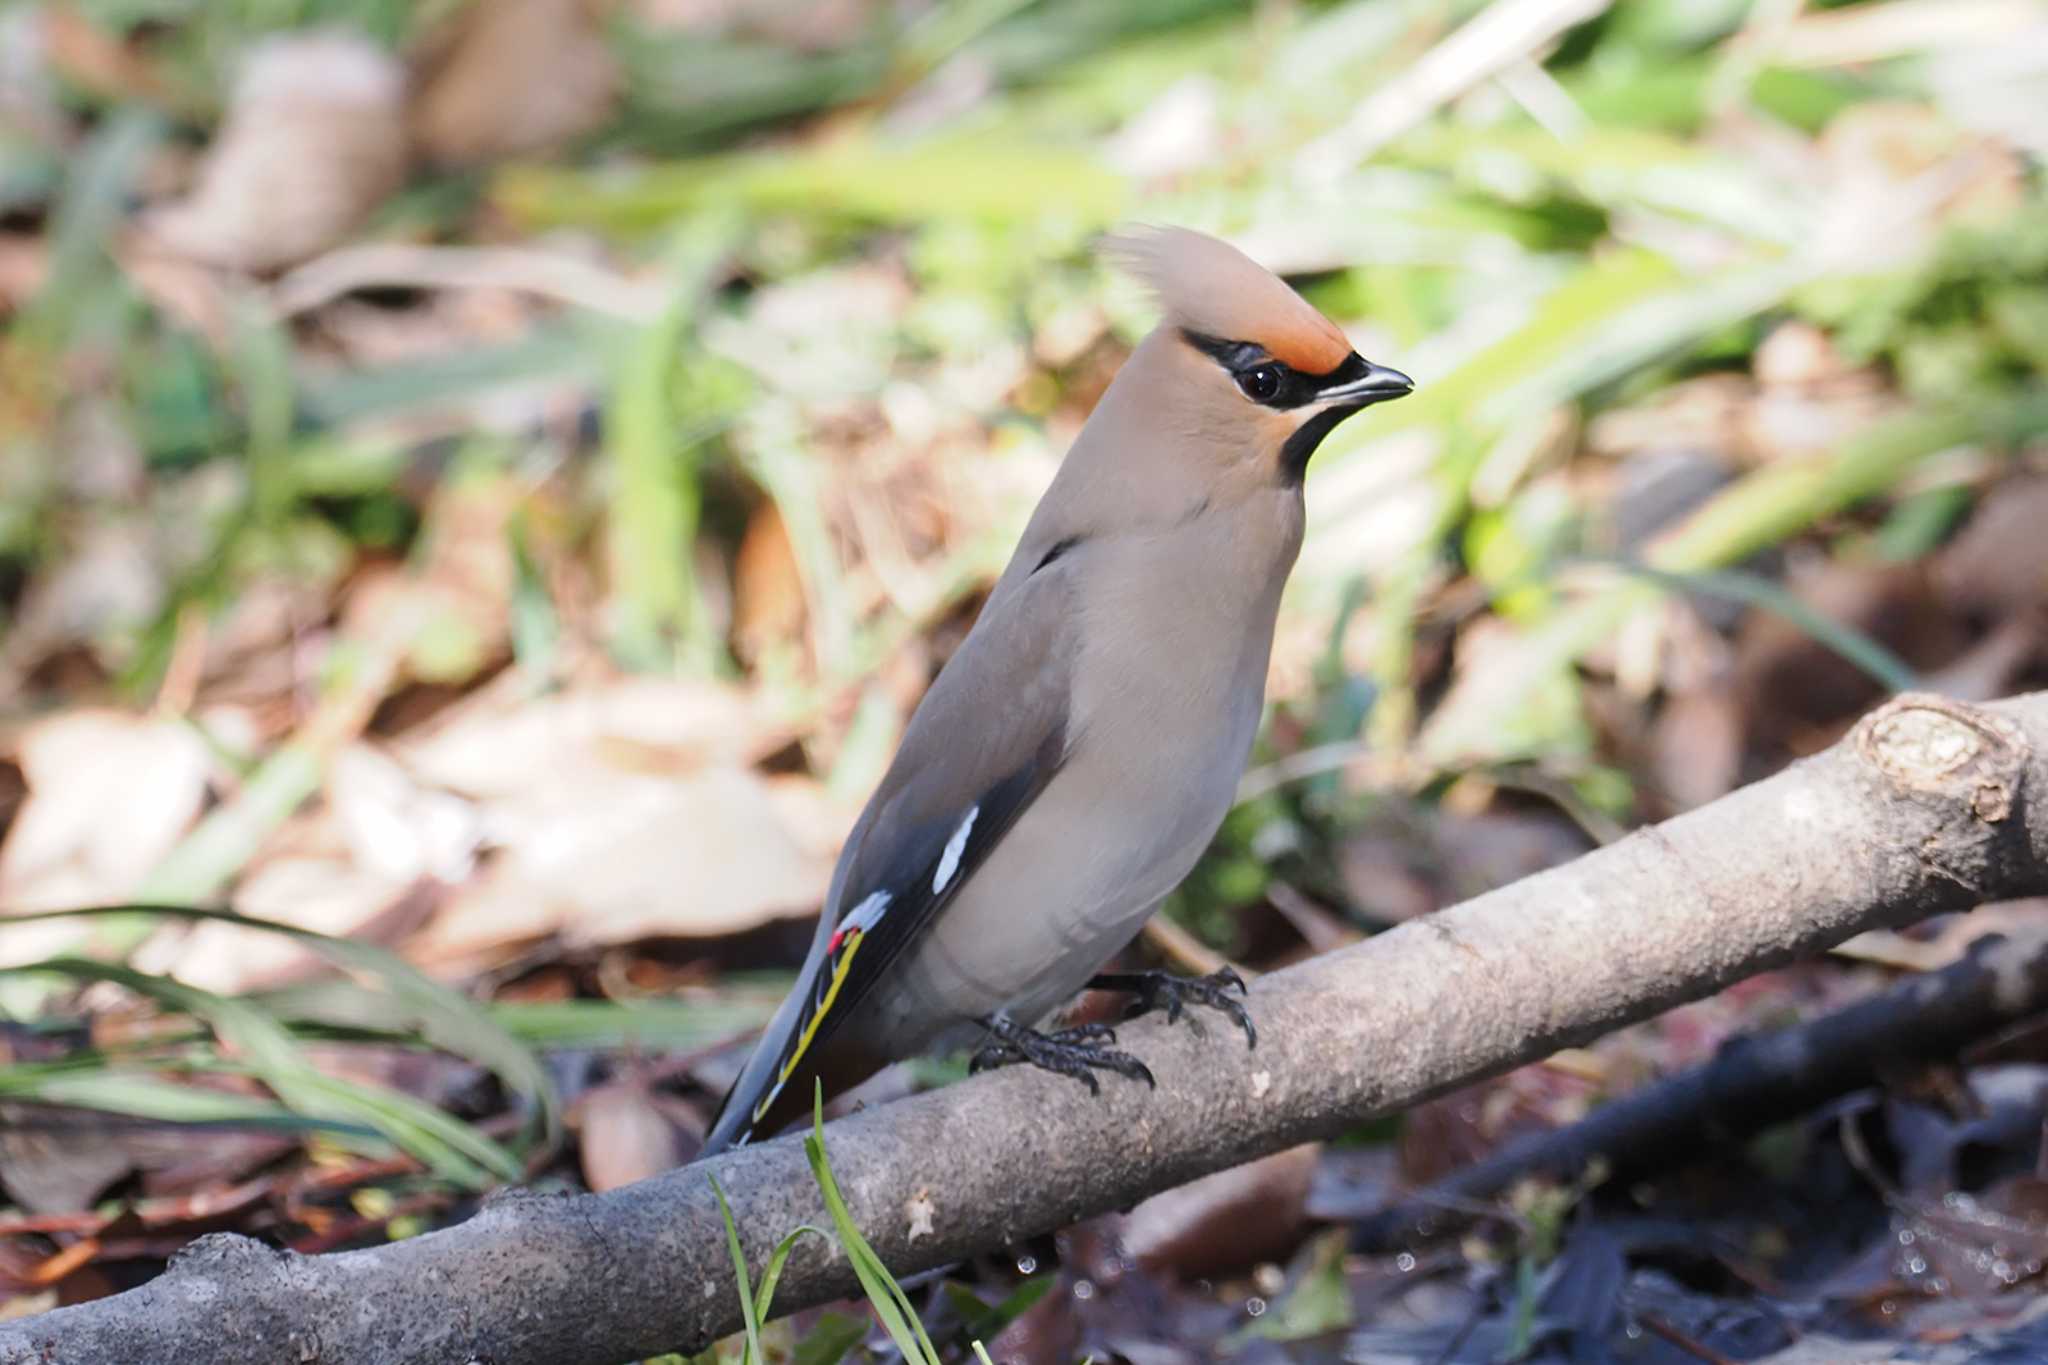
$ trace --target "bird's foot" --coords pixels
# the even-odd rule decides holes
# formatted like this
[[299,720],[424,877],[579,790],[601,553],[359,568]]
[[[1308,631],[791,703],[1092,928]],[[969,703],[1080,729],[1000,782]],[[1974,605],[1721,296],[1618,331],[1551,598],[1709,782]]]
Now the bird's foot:
[[[1225,967],[1204,977],[1186,977],[1163,971],[1097,974],[1088,984],[1090,989],[1126,992],[1136,997],[1124,1016],[1128,1018],[1164,1007],[1169,1024],[1180,1020],[1189,1003],[1203,1005],[1228,1015],[1245,1033],[1249,1047],[1256,1047],[1257,1036],[1254,1024],[1242,1004],[1228,993],[1248,994],[1245,983],[1233,969]],[[1199,1019],[1188,1013],[1188,1024],[1199,1034],[1204,1032]]]
[[1115,1042],[1114,1028],[1103,1024],[1088,1024],[1048,1033],[1028,1029],[999,1014],[983,1021],[991,1040],[970,1059],[970,1072],[1022,1062],[1081,1081],[1094,1094],[1100,1094],[1095,1070],[1108,1071],[1155,1086],[1154,1078],[1148,1068],[1133,1055],[1101,1045]]

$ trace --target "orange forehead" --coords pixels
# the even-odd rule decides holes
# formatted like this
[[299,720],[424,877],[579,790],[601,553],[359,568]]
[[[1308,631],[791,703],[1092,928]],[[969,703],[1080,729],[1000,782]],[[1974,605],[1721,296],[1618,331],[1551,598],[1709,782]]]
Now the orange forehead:
[[1105,245],[1112,256],[1151,286],[1172,324],[1223,340],[1254,343],[1291,368],[1309,374],[1326,374],[1341,365],[1351,353],[1350,344],[1339,329],[1283,281],[1226,242],[1187,229],[1164,228],[1113,238]]
[[1290,319],[1282,326],[1269,326],[1244,338],[1264,347],[1273,358],[1299,372],[1312,375],[1326,374],[1340,366],[1350,354],[1351,346],[1341,331],[1318,312],[1302,301],[1306,317]]

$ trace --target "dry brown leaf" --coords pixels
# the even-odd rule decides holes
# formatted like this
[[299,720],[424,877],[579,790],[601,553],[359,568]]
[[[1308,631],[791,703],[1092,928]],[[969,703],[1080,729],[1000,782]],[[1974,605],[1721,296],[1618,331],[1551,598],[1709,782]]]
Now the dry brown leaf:
[[802,577],[784,521],[773,502],[765,502],[753,515],[738,550],[734,570],[734,645],[744,661],[758,660],[764,652],[784,643],[800,640],[806,609]]
[[364,636],[394,601],[412,599],[421,615],[420,629],[406,653],[406,673],[415,680],[451,685],[466,683],[509,651],[507,626],[514,578],[509,529],[523,490],[510,476],[471,475],[447,480],[434,490],[425,513],[421,544],[413,554],[413,567],[363,576],[343,610],[343,633]]
[[1188,1278],[1237,1270],[1262,1261],[1282,1260],[1295,1248],[1306,1226],[1305,1204],[1316,1172],[1320,1144],[1305,1144],[1201,1178],[1143,1201],[1126,1216],[1122,1239],[1131,1256],[1151,1270],[1168,1270]]
[[[1829,742],[1882,692],[1865,672],[1820,643],[1804,628],[1773,612],[1751,612],[1744,618],[1736,640],[1734,681],[1751,745],[1782,746],[1796,753],[1810,752]],[[1964,629],[1954,610],[1933,591],[1928,571],[1920,564],[1866,564],[1829,560],[1810,562],[1794,561],[1785,585],[1800,602],[1824,617],[1864,633],[1915,667],[1924,668],[1957,656],[1965,643]]]
[[[258,865],[234,888],[232,908],[251,917],[338,937],[355,935],[403,896],[408,886],[346,860],[314,857],[274,857]],[[323,960],[289,937],[220,923],[202,923],[182,938],[157,940],[137,955],[136,966],[175,977],[187,984],[219,993],[233,994],[299,977],[316,968]]]
[[105,99],[129,101],[142,100],[164,107],[175,107],[179,101],[159,77],[155,68],[132,48],[94,22],[75,5],[53,4],[42,6],[42,35],[50,65],[70,82]]
[[778,916],[816,913],[829,877],[831,861],[786,826],[769,782],[751,771],[720,767],[681,777],[589,768],[560,772],[536,770],[524,791],[484,805],[489,837],[502,851],[479,880],[439,913],[411,949],[416,957],[444,963],[495,954],[512,945],[554,935],[573,945],[599,945],[663,936],[701,937],[734,933]]
[[1964,529],[1940,552],[1934,567],[1935,580],[1944,597],[1965,609],[1995,615],[2033,610],[2048,599],[2048,539],[2040,531],[2048,522],[2048,477],[2006,479],[1982,498]]
[[1707,803],[1733,789],[1740,775],[1745,728],[1740,706],[1730,690],[1710,686],[1676,695],[1661,709],[1652,727],[1649,761],[1660,792],[1676,810],[1686,810]]
[[337,32],[310,32],[271,38],[253,52],[189,198],[153,211],[142,223],[146,243],[154,248],[210,264],[252,272],[271,272],[302,261],[347,237],[404,179],[409,155],[403,109],[404,74],[393,58],[361,39]]
[[[384,922],[413,889],[460,883],[472,873],[482,821],[472,805],[458,796],[420,787],[401,766],[370,744],[356,742],[338,753],[330,767],[322,807],[290,824],[268,843],[267,856],[242,878],[233,895],[233,908],[252,917],[334,936],[359,936],[374,926],[385,939],[400,935],[412,925]],[[139,960],[195,986],[231,994],[300,975],[321,961],[288,937],[220,924],[203,924],[179,941],[146,949]]]
[[135,1163],[122,1141],[122,1123],[104,1116],[51,1111],[22,1106],[0,1106],[0,1187],[19,1208],[31,1214],[69,1213],[91,1208],[105,1190],[134,1171]]
[[558,778],[579,772],[684,772],[704,766],[749,765],[782,747],[791,739],[786,724],[773,718],[759,700],[738,689],[711,682],[634,677],[541,699],[530,697],[530,681],[507,673],[395,744],[393,754],[424,783],[477,798],[514,797],[553,785]]
[[48,252],[41,238],[21,233],[0,234],[0,309],[8,310],[17,309],[41,288],[48,272]]
[[470,874],[480,839],[480,818],[472,805],[458,796],[419,787],[402,766],[374,746],[358,742],[338,754],[327,778],[327,808],[356,865],[400,885],[427,878],[453,884]]
[[114,902],[130,894],[190,826],[203,804],[211,758],[194,730],[176,720],[81,708],[49,718],[24,732],[17,758],[30,791],[0,848],[0,906],[15,911]]
[[[8,632],[0,636],[0,691],[6,691],[51,654],[76,645],[93,646],[104,641],[118,644],[162,607],[166,574],[154,553],[148,530],[127,518],[111,517],[84,531],[54,568],[30,580]],[[68,472],[98,489],[134,486],[141,476],[140,455],[125,445],[100,446],[97,423],[68,422],[62,436],[76,438],[77,468]]]
[[640,1080],[630,1076],[596,1087],[585,1094],[579,1103],[579,1155],[585,1183],[595,1193],[617,1188],[674,1168],[688,1159],[697,1144],[687,1139],[672,1116],[671,1109]]
[[595,130],[609,119],[618,97],[621,74],[603,34],[606,0],[496,0],[463,8],[449,33],[415,65],[419,90],[411,111],[411,127],[422,154],[439,165],[458,166],[547,152]]

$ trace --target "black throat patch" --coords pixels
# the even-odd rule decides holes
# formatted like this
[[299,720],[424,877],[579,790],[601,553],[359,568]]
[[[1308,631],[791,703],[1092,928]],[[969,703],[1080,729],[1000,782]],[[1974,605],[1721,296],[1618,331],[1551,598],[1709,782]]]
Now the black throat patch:
[[1350,406],[1337,406],[1318,412],[1301,425],[1281,447],[1279,463],[1282,476],[1291,483],[1299,483],[1304,479],[1308,463],[1323,440],[1336,426],[1360,409]]

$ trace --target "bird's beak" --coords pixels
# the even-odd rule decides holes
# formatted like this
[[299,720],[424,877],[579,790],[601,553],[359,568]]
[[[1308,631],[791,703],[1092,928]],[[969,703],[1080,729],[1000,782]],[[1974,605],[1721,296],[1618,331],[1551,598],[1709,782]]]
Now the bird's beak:
[[1315,400],[1318,405],[1339,405],[1350,408],[1359,408],[1408,395],[1414,388],[1414,380],[1392,368],[1369,362],[1354,354],[1333,378],[1338,382],[1319,391]]

